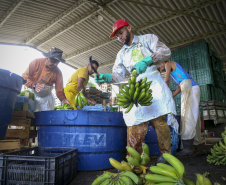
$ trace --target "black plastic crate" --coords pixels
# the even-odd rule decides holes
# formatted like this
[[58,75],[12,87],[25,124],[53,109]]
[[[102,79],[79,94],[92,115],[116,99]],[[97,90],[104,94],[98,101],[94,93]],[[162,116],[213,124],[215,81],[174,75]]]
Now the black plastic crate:
[[76,175],[77,171],[77,149],[67,148],[59,148],[37,147],[27,149],[13,152],[5,154],[0,155],[0,185],[21,185],[19,184],[26,185],[65,185],[69,183]]

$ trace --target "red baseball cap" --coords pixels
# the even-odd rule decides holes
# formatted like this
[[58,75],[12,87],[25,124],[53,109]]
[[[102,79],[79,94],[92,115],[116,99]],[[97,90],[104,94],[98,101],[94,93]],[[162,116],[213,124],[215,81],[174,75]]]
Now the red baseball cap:
[[130,26],[128,22],[124,19],[120,19],[118,20],[114,23],[112,27],[113,31],[111,35],[110,34],[110,38],[116,37],[115,36],[115,32],[120,28],[126,26]]

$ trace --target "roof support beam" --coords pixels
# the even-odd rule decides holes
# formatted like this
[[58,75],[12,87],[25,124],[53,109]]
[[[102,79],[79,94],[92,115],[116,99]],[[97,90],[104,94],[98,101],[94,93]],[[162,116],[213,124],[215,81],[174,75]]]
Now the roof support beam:
[[[91,45],[85,48],[83,48],[72,53],[66,56],[65,57],[66,61],[67,60],[82,54],[88,51],[90,51],[98,48],[111,43],[112,41],[113,43],[116,39],[115,38],[113,39],[105,38],[107,39],[100,41],[102,42],[96,43],[98,44]],[[172,19],[182,15],[179,13],[173,13],[169,15],[167,15],[165,16],[160,19],[157,19],[148,23],[147,23],[144,25],[133,29],[135,33],[157,25]],[[180,10],[184,12],[185,11],[191,12],[196,10],[198,9],[214,3],[217,1],[215,0],[207,0],[201,3],[197,3],[192,6],[192,7],[186,9]],[[221,0],[216,0],[219,1]]]
[[172,48],[182,45],[192,42],[197,41],[195,40],[205,39],[213,37],[226,33],[226,28],[223,29],[221,29],[216,31],[204,33],[200,34],[202,35],[198,35],[196,36],[191,38],[185,39],[181,41],[176,42],[170,45],[167,46],[170,48]]
[[[36,46],[39,47],[49,41],[55,38],[61,34],[69,30],[75,26],[76,25],[84,21],[90,17],[94,14],[104,9],[100,6],[99,6],[95,8],[91,11],[87,13],[81,17],[80,18],[80,19],[73,21],[68,25],[65,27],[57,31],[49,36],[46,40],[41,43]],[[112,0],[114,1],[109,1],[106,5],[105,3],[105,7],[109,6],[115,2],[119,0]]]
[[89,46],[85,48],[83,48],[72,53],[68,55],[65,55],[64,58],[66,60],[73,58],[76,56],[86,53],[87,51],[91,51],[95,49],[99,48],[103,46],[111,43],[112,42],[116,41],[118,39],[113,38],[115,39],[105,38],[107,39],[103,40],[102,41],[95,44]]
[[[218,57],[222,59],[226,58],[226,54],[225,55],[221,55]],[[226,66],[226,63],[225,64]]]
[[107,63],[105,63],[99,66],[98,69],[99,69],[113,65],[115,62],[115,60],[113,60]]
[[16,10],[25,0],[16,0],[14,3],[6,13],[0,20],[0,28],[9,18]]
[[67,16],[75,10],[85,4],[86,3],[82,0],[76,3],[68,9],[65,11],[60,15],[54,19],[46,25],[31,36],[26,39],[24,43],[24,44],[28,44],[34,40],[36,38],[43,33],[48,29],[55,25],[56,24],[65,17]]
[[[179,16],[184,15],[192,17],[206,21],[213,23],[219,24],[225,26],[226,24],[226,23],[220,22],[206,18],[199,16],[197,16],[191,13],[188,12],[192,11],[188,9],[190,8],[183,10],[175,10],[161,6],[156,5],[147,3],[140,2],[136,0],[122,0],[124,1],[133,3],[142,5],[149,6],[155,8],[161,9],[167,11],[173,12],[177,14]],[[194,9],[198,9],[195,7],[198,6],[204,6],[202,5],[206,6],[210,4],[216,3],[220,1],[223,1],[221,0],[208,0],[208,1],[196,3],[196,4],[197,5],[192,7],[194,7]]]
[[[166,45],[170,48],[173,48],[179,46],[192,42],[202,39],[205,39],[213,37],[226,33],[226,28],[224,29],[223,29],[213,32],[204,33],[195,37],[186,39],[185,40],[176,42],[170,45]],[[98,69],[106,67],[114,64],[115,62],[116,61],[112,61],[105,64],[101,65],[100,65]],[[221,58],[226,58],[226,55],[222,55],[222,56],[219,57]]]

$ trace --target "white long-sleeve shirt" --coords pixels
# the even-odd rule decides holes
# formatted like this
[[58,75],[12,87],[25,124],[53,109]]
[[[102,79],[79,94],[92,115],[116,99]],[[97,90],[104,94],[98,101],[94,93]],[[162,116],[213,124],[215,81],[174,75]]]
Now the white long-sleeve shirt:
[[130,71],[135,63],[138,62],[139,57],[133,56],[130,58],[128,58],[128,53],[138,46],[139,45],[141,49],[141,51],[144,57],[143,58],[150,56],[154,53],[156,53],[158,57],[158,61],[164,61],[168,59],[170,57],[171,53],[170,49],[163,43],[159,41],[158,37],[156,35],[152,34],[148,34],[144,35],[139,35],[141,36],[134,35],[134,38],[131,45],[130,46],[126,45],[125,44],[119,52],[118,52],[115,63],[113,67],[113,70],[112,75],[113,79],[111,83],[116,83],[120,82],[125,78],[126,70]]

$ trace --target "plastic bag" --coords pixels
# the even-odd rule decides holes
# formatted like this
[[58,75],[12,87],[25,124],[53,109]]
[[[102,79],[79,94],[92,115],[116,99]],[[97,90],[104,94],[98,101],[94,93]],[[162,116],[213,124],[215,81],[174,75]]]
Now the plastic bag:
[[42,91],[38,92],[37,92],[33,89],[27,89],[30,91],[33,93],[34,93],[34,95],[36,106],[35,112],[40,111],[44,111],[53,110],[55,105],[55,99],[53,93],[51,92],[53,88],[52,86],[45,86]]
[[127,127],[127,146],[129,146],[133,148],[139,152],[141,155],[142,151],[142,143],[143,143],[148,130],[148,122],[143,123],[138,125],[132,126]]

